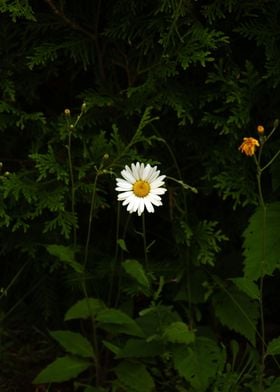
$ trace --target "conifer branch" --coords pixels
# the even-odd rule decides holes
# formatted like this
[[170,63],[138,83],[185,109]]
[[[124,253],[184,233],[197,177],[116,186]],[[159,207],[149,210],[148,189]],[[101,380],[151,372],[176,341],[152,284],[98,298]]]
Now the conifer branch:
[[86,29],[85,29],[77,23],[66,16],[62,9],[58,9],[57,7],[52,0],[45,0],[45,1],[51,9],[53,12],[53,13],[59,17],[68,25],[73,29],[81,32],[86,35],[93,40],[97,39],[96,38],[96,35],[90,31]]

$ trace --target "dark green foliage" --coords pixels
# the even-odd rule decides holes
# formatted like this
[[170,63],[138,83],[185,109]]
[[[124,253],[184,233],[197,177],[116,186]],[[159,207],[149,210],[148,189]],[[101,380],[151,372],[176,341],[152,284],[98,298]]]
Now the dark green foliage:
[[[245,242],[244,243],[244,274],[248,279],[255,280],[259,278],[261,274],[268,275],[273,274],[276,269],[279,269],[280,263],[280,258],[279,254],[280,248],[280,203],[278,202],[267,205],[264,218],[261,208],[257,209],[256,211],[250,219],[249,224],[244,233]],[[265,250],[263,250],[263,246],[265,243]]]
[[[279,304],[271,305],[269,295],[276,297],[279,268],[279,160],[273,158],[280,148],[279,128],[261,149],[260,166],[264,166],[273,159],[272,165],[262,173],[261,185],[267,212],[258,206],[261,199],[256,179],[256,157],[247,157],[238,150],[244,136],[258,138],[257,124],[264,124],[266,138],[280,114],[280,65],[279,28],[280,6],[278,0],[183,0],[128,0],[106,1],[44,0],[1,0],[0,5],[1,70],[0,75],[0,244],[1,278],[0,287],[1,327],[14,329],[14,317],[31,325],[42,331],[50,330],[53,338],[67,354],[58,358],[51,351],[49,364],[35,379],[36,383],[71,381],[82,391],[155,391],[164,392],[241,391],[278,388],[279,363],[268,360],[279,354],[278,321],[273,319],[273,314],[279,314]],[[124,167],[136,161],[157,165],[166,178],[167,193],[162,197],[163,205],[152,214],[145,214],[145,233],[137,214],[130,215],[117,201],[115,181]],[[262,336],[262,305],[266,318],[263,325],[268,332]],[[269,275],[272,282],[268,295],[266,281]]]
[[218,317],[222,324],[246,337],[254,347],[256,340],[257,321],[259,317],[258,304],[239,291],[234,288],[230,288],[216,293],[213,298],[213,304],[216,316]]
[[191,348],[183,347],[178,348],[174,353],[174,365],[180,375],[184,377],[190,384],[195,391],[206,391],[211,382],[211,378],[213,381],[216,377],[218,370],[224,366],[225,356],[223,351],[217,346],[215,342],[207,338],[201,338],[196,340],[195,344]]

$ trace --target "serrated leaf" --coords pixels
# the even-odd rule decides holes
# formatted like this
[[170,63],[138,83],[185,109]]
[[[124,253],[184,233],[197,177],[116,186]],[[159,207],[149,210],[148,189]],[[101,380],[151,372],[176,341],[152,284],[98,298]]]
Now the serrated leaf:
[[148,342],[144,340],[136,339],[129,339],[125,344],[123,348],[118,352],[117,358],[138,358],[155,357],[155,356],[163,354],[164,350],[164,348],[163,344],[159,341],[152,341]]
[[234,287],[217,293],[213,296],[213,304],[216,315],[223,325],[237,332],[249,340],[252,345],[255,346],[257,324],[259,317],[259,305],[243,293]]
[[99,311],[104,310],[106,307],[104,303],[101,300],[93,298],[84,298],[75,304],[66,312],[64,320],[67,321],[67,320],[78,319],[86,319],[96,315]]
[[65,330],[61,331],[51,331],[50,334],[66,351],[72,354],[75,354],[79,356],[87,358],[87,357],[91,358],[94,357],[94,354],[92,346],[88,340],[83,336],[79,333]]
[[219,348],[215,342],[207,338],[199,337],[191,348],[181,345],[174,349],[173,355],[174,361],[174,366],[178,373],[187,380],[196,391],[203,392],[207,390],[212,380],[214,380],[219,370],[223,368],[225,361],[225,353]]
[[195,336],[194,332],[189,330],[188,326],[184,323],[180,321],[176,321],[166,327],[163,334],[163,338],[167,341],[172,343],[176,343],[189,344],[195,341]]
[[245,258],[244,263],[244,273],[245,277],[251,280],[256,280],[262,276],[260,275],[271,275],[280,265],[280,202],[270,203],[266,208],[265,221],[264,223],[263,210],[260,206],[251,217],[248,226],[243,234],[244,238],[243,246],[244,250],[243,254]]
[[120,310],[116,309],[106,309],[101,311],[97,314],[96,319],[100,324],[103,328],[108,330],[115,334],[122,333],[130,335],[142,337],[143,336],[143,332],[137,323],[129,316]]
[[58,358],[39,373],[39,375],[34,379],[33,384],[40,384],[56,382],[64,382],[74,378],[91,366],[92,364],[91,362],[72,356],[63,356],[65,357]]
[[280,337],[278,337],[269,342],[267,348],[267,354],[270,355],[280,355]]
[[124,387],[127,392],[153,392],[155,387],[153,379],[149,373],[144,365],[140,363],[132,363],[127,361],[123,361],[115,368],[115,372],[119,380]]
[[248,295],[250,298],[255,299],[259,299],[260,297],[260,292],[258,287],[256,283],[253,281],[247,278],[243,277],[240,277],[236,278],[232,278],[231,280],[238,288],[241,291]]
[[122,263],[122,265],[127,274],[128,274],[134,279],[142,286],[146,288],[150,288],[150,283],[148,278],[144,270],[142,265],[136,260],[130,259],[132,260],[126,260],[126,261]]
[[73,268],[73,270],[79,273],[83,273],[83,267],[76,261],[75,260],[75,254],[73,249],[72,248],[61,245],[52,244],[46,246],[48,253],[56,257],[62,262],[67,265]]
[[162,305],[157,305],[146,309],[143,309],[140,313],[140,317],[136,319],[138,323],[145,334],[145,336],[149,336],[158,335],[158,338],[161,338],[163,332],[165,327],[166,327],[175,321],[179,321],[178,315],[172,311],[170,307]]

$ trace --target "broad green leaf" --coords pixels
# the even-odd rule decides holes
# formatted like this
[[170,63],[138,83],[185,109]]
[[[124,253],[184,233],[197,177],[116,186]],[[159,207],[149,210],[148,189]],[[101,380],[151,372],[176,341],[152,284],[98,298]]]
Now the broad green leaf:
[[60,261],[69,266],[75,271],[79,273],[83,273],[83,267],[76,261],[75,260],[75,254],[73,249],[72,248],[61,245],[51,244],[52,245],[47,245],[46,248],[49,253],[50,254],[58,258]]
[[265,388],[265,392],[279,392],[280,390],[280,379],[278,376],[266,390]]
[[250,342],[255,347],[257,323],[259,318],[259,307],[258,302],[252,300],[247,296],[236,288],[232,287],[233,288],[216,293],[213,297],[213,304],[216,315],[222,324],[246,337]]
[[90,358],[94,357],[94,354],[92,346],[88,340],[83,336],[79,333],[66,330],[62,330],[58,331],[53,331],[49,333],[68,353],[75,354],[82,357]]
[[121,350],[118,346],[115,345],[110,342],[103,340],[103,343],[105,347],[106,347],[112,352],[116,355],[118,355]]
[[207,390],[210,384],[216,377],[218,373],[224,367],[225,359],[225,353],[217,345],[213,340],[201,337],[196,339],[196,342],[191,347],[182,345],[176,347],[173,352],[174,364],[175,369],[178,371],[179,375],[185,378],[191,385],[195,391],[203,392]]
[[97,314],[96,319],[104,329],[108,330],[113,333],[117,334],[122,333],[130,335],[142,337],[143,336],[143,332],[137,323],[129,316],[120,310],[116,309],[106,309],[101,311]]
[[250,298],[255,299],[259,299],[260,297],[260,292],[258,287],[256,283],[253,281],[247,278],[243,277],[240,277],[236,278],[232,278],[231,280],[238,288],[241,291],[248,295]]
[[243,234],[244,238],[243,246],[244,250],[243,254],[245,258],[244,263],[244,273],[245,277],[251,280],[256,280],[262,276],[260,275],[271,275],[280,265],[280,202],[276,202],[266,206],[265,222],[263,214],[263,210],[260,206],[251,217],[248,226]]
[[101,300],[93,298],[84,298],[75,304],[66,312],[65,317],[65,321],[73,319],[80,319],[78,318],[85,319],[89,318],[92,316],[96,316],[96,314],[100,311],[106,309],[105,305]]
[[278,337],[269,342],[267,348],[267,354],[270,355],[280,355],[280,337]]
[[115,372],[119,380],[124,387],[127,392],[151,392],[155,390],[155,387],[153,379],[149,373],[144,365],[140,363],[132,363],[127,361],[123,361],[115,368]]
[[194,332],[189,330],[188,326],[184,323],[180,321],[176,321],[166,327],[163,334],[163,338],[167,341],[172,343],[176,343],[189,344],[195,341],[195,336]]
[[76,377],[92,365],[92,363],[83,359],[72,356],[63,356],[65,357],[58,358],[39,373],[39,375],[34,379],[33,384],[40,384],[56,382],[62,382],[67,381]]
[[161,341],[154,341],[148,342],[144,340],[136,339],[129,339],[125,344],[123,348],[118,352],[117,358],[137,358],[154,357],[158,355],[160,355],[164,353],[164,347]]
[[128,252],[128,251],[125,241],[122,239],[118,239],[117,242],[120,247],[123,251]]
[[147,289],[150,288],[150,283],[148,278],[144,270],[142,265],[136,260],[130,259],[132,260],[126,260],[126,261],[122,263],[122,265],[127,274],[128,274],[134,279],[142,286]]
[[172,323],[179,320],[178,315],[172,311],[170,307],[162,305],[158,305],[145,309],[140,312],[140,317],[136,320],[147,337],[154,336],[152,335],[157,335],[159,339],[161,338],[165,328]]

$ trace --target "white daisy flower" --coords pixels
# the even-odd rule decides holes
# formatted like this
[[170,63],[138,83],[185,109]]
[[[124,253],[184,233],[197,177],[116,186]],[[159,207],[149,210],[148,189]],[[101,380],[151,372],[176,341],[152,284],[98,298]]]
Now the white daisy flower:
[[122,201],[122,205],[127,206],[127,211],[130,213],[137,212],[139,216],[144,212],[145,206],[148,212],[154,212],[154,206],[158,206],[162,205],[160,194],[163,195],[168,189],[163,188],[165,175],[159,175],[160,173],[156,166],[152,167],[149,164],[145,165],[142,163],[137,162],[136,164],[133,163],[130,167],[126,165],[124,170],[120,171],[123,178],[116,178],[117,186],[115,189],[119,192],[118,200]]

